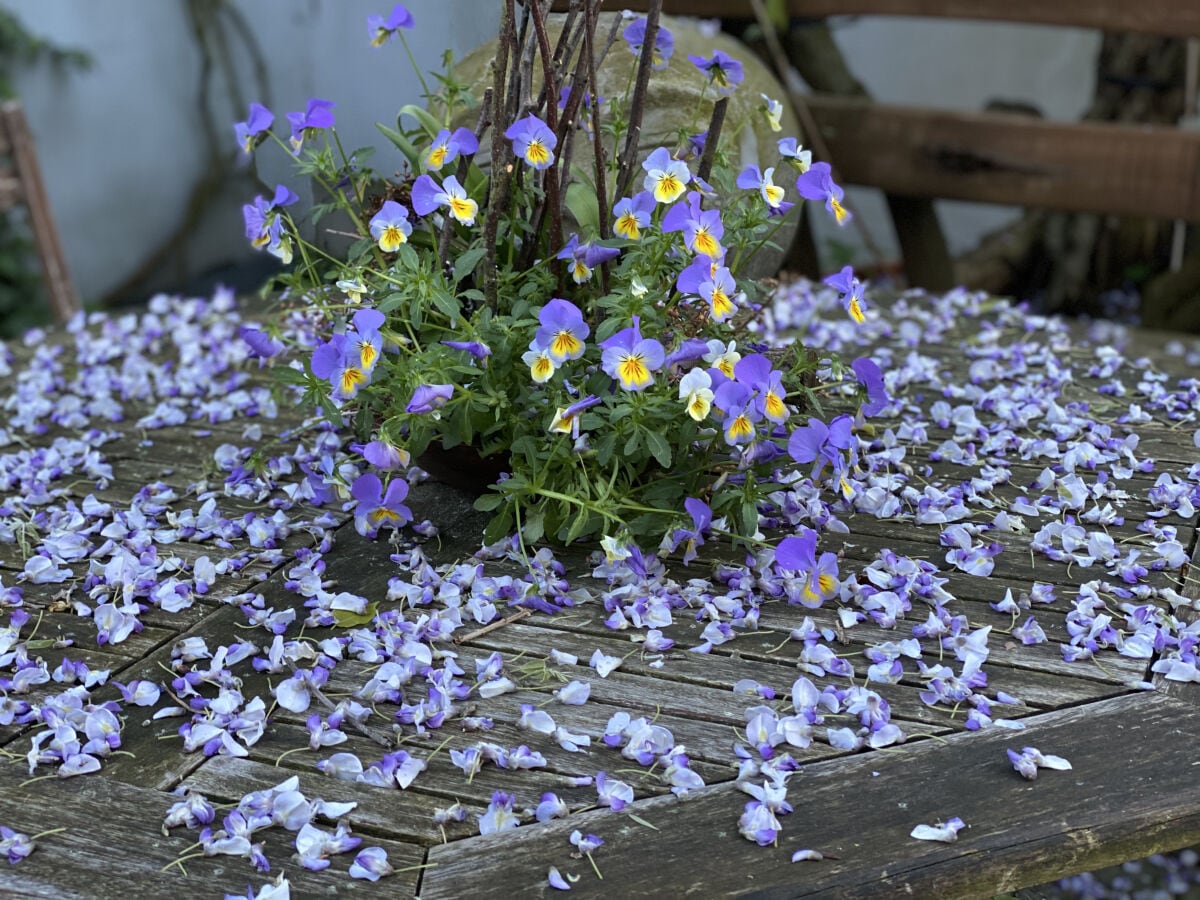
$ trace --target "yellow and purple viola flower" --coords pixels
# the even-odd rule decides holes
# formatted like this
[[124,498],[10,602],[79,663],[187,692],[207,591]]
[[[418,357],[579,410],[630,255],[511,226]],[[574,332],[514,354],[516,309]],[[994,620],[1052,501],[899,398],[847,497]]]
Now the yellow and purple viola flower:
[[864,416],[872,416],[877,415],[890,404],[891,400],[885,386],[883,373],[877,363],[869,357],[860,357],[852,360],[851,367],[859,382],[866,390],[868,399],[861,407],[861,411]]
[[687,185],[692,179],[691,172],[682,160],[673,159],[666,147],[659,147],[651,153],[641,166],[647,174],[643,182],[644,190],[650,192],[657,203],[668,204],[672,203],[684,193]]
[[412,202],[414,211],[419,215],[424,216],[443,206],[448,208],[451,216],[464,225],[473,225],[478,211],[478,204],[468,196],[466,191],[453,175],[446,177],[440,187],[430,175],[422,175],[414,182],[412,190]]
[[697,498],[687,497],[684,502],[685,509],[692,518],[692,528],[677,528],[668,536],[664,536],[663,546],[670,552],[674,552],[681,544],[685,548],[682,562],[686,566],[697,557],[697,548],[703,545],[711,527],[713,516],[711,508],[703,501]]
[[767,419],[776,424],[782,424],[790,413],[785,403],[786,391],[782,383],[783,373],[773,368],[769,359],[761,354],[751,354],[738,361],[734,368],[735,378],[755,391],[755,404],[758,409]]
[[735,446],[751,442],[756,437],[756,427],[762,416],[753,403],[753,393],[749,387],[737,381],[726,381],[717,388],[714,394],[714,404],[725,416],[722,427],[726,443]]
[[748,165],[739,175],[736,181],[737,186],[744,189],[758,191],[769,208],[769,215],[785,215],[794,205],[784,199],[785,193],[783,188],[774,184],[773,179],[774,167],[767,168],[764,173],[755,165]]
[[640,391],[653,384],[653,373],[662,367],[665,357],[664,349],[659,341],[642,337],[640,330],[640,317],[633,316],[633,326],[621,330],[600,344],[603,351],[601,364],[604,371],[617,380],[624,390]]
[[350,343],[345,334],[339,335],[335,334],[331,339],[317,346],[313,352],[310,365],[314,376],[331,382],[333,399],[341,401],[353,399],[361,388],[371,381],[371,373],[361,368],[361,355],[357,348]]
[[452,133],[447,129],[443,129],[436,135],[430,148],[425,157],[426,168],[432,171],[439,171],[446,165],[455,160],[460,154],[465,155],[474,154],[478,149],[478,138],[468,129],[460,127]]
[[708,417],[711,410],[714,394],[712,389],[712,378],[708,372],[700,368],[695,368],[686,373],[679,381],[679,399],[684,401],[686,412],[695,422],[701,422]]
[[293,112],[286,114],[291,126],[291,135],[290,142],[293,149],[293,155],[298,155],[305,141],[313,139],[321,130],[333,127],[335,121],[332,110],[335,106],[334,102],[312,97],[308,102],[304,112]]
[[558,408],[548,427],[549,432],[569,435],[574,439],[578,439],[580,431],[580,416],[587,409],[600,403],[602,398],[594,395],[590,395],[565,408]]
[[779,154],[795,169],[802,174],[808,171],[812,165],[812,154],[810,150],[803,149],[795,137],[787,137],[779,140],[777,144]]
[[389,441],[381,438],[372,441],[360,447],[352,444],[352,449],[358,448],[365,460],[371,465],[378,469],[385,471],[407,468],[411,460],[411,455],[407,450],[397,447]]
[[584,284],[590,280],[594,267],[619,255],[620,249],[589,243],[580,244],[578,234],[572,234],[564,248],[557,254],[555,258],[571,261],[571,275],[576,284]]
[[453,395],[454,384],[423,384],[417,387],[405,409],[406,413],[417,414],[427,414],[443,408]]
[[617,201],[612,210],[614,235],[630,240],[640,240],[641,229],[648,227],[651,221],[651,215],[655,207],[655,197],[648,191],[642,191],[631,198],[627,197]]
[[788,440],[788,452],[792,459],[801,464],[814,463],[813,474],[817,475],[827,462],[833,465],[835,472],[842,473],[846,467],[846,457],[855,455],[854,439],[852,431],[853,421],[849,415],[840,415],[827,424],[818,419],[810,417],[807,425],[796,428]]
[[760,108],[763,112],[771,131],[778,132],[782,130],[781,118],[783,113],[783,105],[780,101],[773,99],[766,94],[760,93],[760,96],[765,103],[765,106]]
[[[590,92],[585,91],[577,115],[577,127],[581,128],[590,138],[593,134],[592,127],[592,116],[593,98]],[[570,97],[573,88],[569,86],[561,88],[557,107],[560,112],[564,112]],[[595,99],[595,105],[602,105],[605,99],[602,95]]]
[[702,282],[699,286],[699,294],[709,305],[710,316],[714,322],[723,323],[729,320],[737,310],[736,299],[736,285],[729,269],[723,266],[715,266],[711,278]]
[[703,355],[702,360],[726,377],[730,379],[734,378],[735,364],[742,358],[736,347],[736,341],[731,341],[727,344],[716,339],[712,339],[707,342],[708,351]]
[[531,378],[535,383],[544,384],[552,377],[559,366],[551,356],[549,348],[540,344],[535,340],[530,343],[528,351],[522,355],[522,361],[530,367]]
[[250,103],[248,120],[234,124],[235,135],[239,145],[245,153],[250,154],[260,144],[265,140],[274,121],[274,114],[264,105],[257,103]]
[[[665,27],[660,24],[655,36],[651,66],[655,70],[660,71],[666,68],[673,54],[674,46],[673,34]],[[645,40],[647,24],[645,16],[636,19],[625,28],[622,35],[632,53],[640,58]]]
[[290,237],[285,234],[283,228],[282,210],[298,201],[298,196],[283,184],[277,186],[273,199],[268,201],[260,195],[256,197],[252,204],[243,204],[243,212],[246,237],[255,249],[265,249],[286,264],[290,263],[292,254]]
[[557,144],[557,138],[553,131],[538,117],[531,114],[511,125],[505,132],[505,136],[512,141],[514,154],[525,161],[530,167],[539,170],[547,169],[554,161],[554,150]]
[[380,209],[369,221],[369,231],[383,252],[391,253],[397,251],[402,244],[406,243],[412,231],[412,226],[408,219],[408,209],[403,205],[393,200],[386,200]]
[[721,94],[731,94],[743,80],[744,76],[742,64],[737,60],[720,50],[714,50],[711,58],[707,58],[697,55],[689,54],[688,58],[707,78],[710,84],[714,85]]
[[359,533],[367,537],[374,537],[382,526],[397,528],[412,520],[412,512],[403,502],[407,496],[408,484],[403,478],[392,478],[385,493],[381,480],[374,473],[366,473],[356,478],[351,487],[351,495],[357,501],[355,509],[355,525]]
[[371,46],[378,47],[397,34],[400,28],[412,29],[415,23],[408,9],[401,4],[396,4],[386,18],[380,15],[372,15],[367,17],[367,27]]
[[372,373],[382,351],[383,342],[380,331],[386,320],[384,315],[376,309],[366,308],[358,310],[352,319],[353,329],[345,333],[347,352],[353,355],[352,362],[368,376]]
[[476,360],[482,363],[485,368],[487,364],[487,359],[491,356],[492,352],[489,346],[479,341],[462,341],[442,340],[441,344],[450,348],[467,352]]
[[724,230],[719,211],[715,209],[705,210],[701,208],[701,194],[693,191],[688,194],[687,203],[674,205],[663,218],[661,229],[665,234],[682,230],[687,248],[694,254],[701,254],[715,260],[723,257],[724,249],[720,243]]
[[831,167],[827,162],[817,162],[799,176],[796,183],[797,191],[806,199],[824,201],[827,209],[833,216],[839,225],[845,225],[850,219],[852,214],[843,206],[844,190],[833,181]]
[[577,359],[583,355],[585,347],[584,342],[590,333],[590,329],[577,306],[565,299],[553,298],[544,305],[539,313],[540,327],[530,348],[544,348],[548,357],[556,367],[568,360]]
[[863,299],[863,284],[854,276],[852,266],[845,266],[841,271],[825,278],[823,283],[832,287],[841,294],[841,301],[853,321],[857,324],[863,324],[865,320],[865,307]]

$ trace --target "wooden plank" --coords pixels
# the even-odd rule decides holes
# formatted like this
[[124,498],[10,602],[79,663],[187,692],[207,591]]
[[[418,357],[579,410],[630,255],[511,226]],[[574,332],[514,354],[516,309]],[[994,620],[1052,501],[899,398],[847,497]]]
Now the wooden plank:
[[[808,765],[790,781],[789,798],[798,812],[782,818],[778,846],[762,848],[735,835],[737,819],[749,797],[727,786],[712,787],[682,803],[668,797],[635,803],[630,810],[659,830],[647,829],[628,816],[600,810],[557,822],[432,848],[421,892],[423,898],[542,895],[549,865],[582,877],[571,896],[646,897],[673,895],[717,896],[752,891],[758,897],[933,897],[990,896],[1062,875],[1200,841],[1200,807],[1195,803],[1193,775],[1178,761],[1192,759],[1200,728],[1188,705],[1162,696],[1136,695],[1037,716],[1019,736],[988,731],[907,745],[892,752]],[[1036,782],[1024,781],[1010,766],[1004,749],[1029,745],[1069,756],[1073,772],[1044,772]],[[940,821],[959,815],[969,826],[954,845],[914,841],[908,834],[915,825]],[[577,827],[607,841],[593,856],[605,879],[598,882],[587,863],[571,858],[568,834]],[[792,851],[811,847],[827,854],[822,862],[790,863]],[[501,846],[505,865],[493,865]]]
[[[387,898],[414,895],[420,870],[401,872],[375,883],[348,878],[347,870],[355,854],[337,855],[325,872],[310,872],[292,860],[294,834],[277,827],[256,833],[255,840],[266,840],[265,852],[273,867],[270,875],[256,872],[248,860],[224,856],[192,859],[185,864],[186,878],[176,868],[162,869],[188,850],[197,832],[178,828],[165,838],[161,831],[163,817],[176,798],[159,792],[86,776],[63,780],[52,779],[20,788],[26,772],[21,765],[0,765],[0,823],[31,835],[63,826],[66,831],[41,838],[35,851],[19,864],[0,866],[0,895],[5,897],[74,898],[124,900],[129,897],[220,896],[225,892],[245,894],[247,882],[259,887],[284,870],[292,886],[292,897],[342,896]],[[363,846],[383,846],[396,869],[422,865],[425,852],[415,845],[364,835]],[[347,818],[353,830],[359,819],[354,811]]]
[[61,323],[67,321],[82,308],[71,280],[41,176],[32,138],[20,102],[13,100],[0,105],[0,124],[10,143],[16,172],[23,186],[23,191],[29,211],[30,225],[43,269],[45,292],[55,318]]
[[[811,19],[842,15],[884,15],[989,20],[1134,32],[1182,38],[1200,36],[1200,9],[1195,4],[1173,0],[1149,0],[1132,4],[1124,0],[1056,0],[1052,4],[1033,0],[787,0],[787,12],[792,18]],[[667,14],[711,18],[753,19],[753,9],[747,0],[663,0],[662,11]],[[621,6],[645,12],[647,0],[628,0]],[[554,9],[561,12],[567,8],[567,0],[555,0]]]
[[1200,134],[1162,127],[1090,123],[1063,124],[1014,115],[950,112],[871,104],[862,100],[811,95],[808,102],[842,176],[848,183],[870,185],[898,195],[939,197],[1084,212],[1200,221]]

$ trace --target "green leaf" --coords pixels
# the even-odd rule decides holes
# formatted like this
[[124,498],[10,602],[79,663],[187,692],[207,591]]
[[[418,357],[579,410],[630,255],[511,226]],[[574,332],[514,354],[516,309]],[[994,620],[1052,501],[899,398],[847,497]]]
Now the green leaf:
[[380,302],[377,307],[378,311],[385,315],[399,308],[407,299],[404,294],[398,292],[394,292],[385,296]]
[[579,225],[582,231],[598,234],[600,229],[598,200],[594,189],[586,184],[576,181],[569,185],[566,192],[565,205]]
[[483,495],[476,499],[474,504],[474,508],[481,511],[492,511],[498,508],[505,502],[505,498],[500,494],[492,492]]
[[386,137],[404,154],[414,170],[420,170],[420,155],[411,141],[399,131],[390,128],[380,123],[376,123],[377,129]]
[[741,509],[742,531],[745,536],[753,536],[757,530],[758,520],[758,511],[755,503],[751,501],[744,501]]
[[541,539],[544,535],[545,516],[543,511],[539,509],[531,514],[524,520],[522,532],[525,540],[529,543],[535,543]]
[[412,104],[407,104],[399,110],[398,118],[406,115],[416,120],[431,139],[435,137],[441,129],[440,123],[429,113],[419,106]]
[[665,437],[659,432],[647,429],[644,433],[648,448],[655,458],[664,469],[670,469],[672,458],[672,450]]
[[447,292],[438,290],[433,292],[431,298],[434,306],[450,320],[450,324],[453,325],[457,322],[461,314],[460,304],[456,298]]
[[641,446],[642,440],[642,433],[639,431],[635,431],[626,442],[622,453],[627,457],[633,456]]
[[461,281],[472,274],[480,261],[486,254],[486,248],[480,246],[471,248],[462,254],[455,260],[453,268],[455,283]]
[[378,602],[371,602],[363,613],[359,614],[349,610],[332,610],[332,614],[337,627],[346,628],[362,627],[371,623],[377,614],[378,610]]
[[310,383],[309,376],[304,372],[285,366],[276,366],[271,370],[273,379],[286,384],[306,385]]

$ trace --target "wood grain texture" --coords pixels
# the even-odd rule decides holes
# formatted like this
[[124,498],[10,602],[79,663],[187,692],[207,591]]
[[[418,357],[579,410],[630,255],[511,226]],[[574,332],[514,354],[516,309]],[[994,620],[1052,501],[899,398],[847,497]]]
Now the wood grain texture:
[[872,104],[861,100],[812,95],[809,104],[841,174],[848,183],[875,186],[891,193],[1132,216],[1200,221],[1200,134],[1162,127],[1083,123],[1062,124],[1013,115],[951,112]]
[[[1068,26],[1115,31],[1130,31],[1162,36],[1186,38],[1200,35],[1200,10],[1193,3],[1162,0],[1134,3],[1123,0],[1055,0],[1051,3],[1032,0],[787,0],[787,11],[791,17],[811,19],[842,15],[890,15],[1004,21],[1043,25]],[[753,18],[753,12],[748,0],[663,0],[663,12],[672,15],[687,15],[708,18]],[[646,0],[634,0],[621,5],[636,10],[645,10]],[[554,10],[564,11],[568,0],[555,0]]]
[[[544,896],[549,865],[581,876],[572,896],[655,897],[667,890],[675,896],[838,897],[985,897],[1042,881],[1054,873],[1095,867],[1135,856],[1156,845],[1184,846],[1200,839],[1200,807],[1195,802],[1191,774],[1177,765],[1200,739],[1200,724],[1187,705],[1159,695],[1140,694],[1038,716],[1019,734],[989,732],[906,746],[896,751],[810,765],[791,779],[788,794],[797,812],[783,818],[779,846],[762,848],[737,836],[737,819],[748,797],[731,786],[714,787],[685,802],[660,797],[635,804],[631,811],[660,830],[647,829],[626,815],[600,810],[558,822],[433,848],[421,894],[425,899],[470,896]],[[1004,748],[1034,745],[1048,753],[1070,746],[1071,772],[1045,771],[1037,781],[1025,782],[1009,765]],[[953,817],[962,817],[968,826],[953,845],[919,842],[908,837],[913,826]],[[607,842],[593,855],[605,879],[598,882],[586,861],[572,860],[567,836],[574,827],[598,834]],[[791,852],[801,848],[816,848],[828,856],[821,862],[790,863]],[[719,847],[720,865],[696,864],[698,857]],[[709,834],[720,843],[696,846],[697,833]],[[503,864],[488,864],[502,852]]]

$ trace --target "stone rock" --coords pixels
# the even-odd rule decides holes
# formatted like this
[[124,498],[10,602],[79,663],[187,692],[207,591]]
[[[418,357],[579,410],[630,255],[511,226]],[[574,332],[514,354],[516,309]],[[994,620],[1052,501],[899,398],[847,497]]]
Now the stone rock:
[[[674,52],[665,71],[651,71],[639,149],[639,162],[660,145],[672,145],[681,129],[694,133],[707,129],[716,95],[687,56],[691,54],[710,58],[717,48],[743,63],[744,80],[731,95],[722,134],[722,146],[738,168],[754,163],[762,169],[776,165],[776,183],[785,188],[789,200],[799,202],[794,185],[794,170],[781,162],[776,148],[779,137],[799,136],[800,128],[783,87],[766,64],[741,42],[723,32],[709,36],[698,27],[696,20],[662,16],[661,21],[674,35]],[[620,100],[631,83],[638,61],[619,34],[597,74],[605,104]],[[471,86],[473,95],[480,100],[492,80],[491,65],[496,53],[496,40],[475,49],[455,65],[455,78]],[[772,240],[782,249],[763,248],[742,275],[754,278],[772,276],[779,270],[800,219],[794,210]],[[575,136],[571,165],[593,172],[592,142],[582,131]],[[785,104],[779,133],[771,130],[761,110],[764,94]],[[597,29],[598,43],[603,43],[618,13],[602,13]],[[561,32],[564,16],[551,15],[546,23],[552,47]],[[474,127],[477,112],[462,112],[453,126]],[[489,157],[490,140],[485,138],[475,159],[485,168]],[[540,66],[535,65],[535,92],[541,88]],[[641,174],[635,175],[636,190],[640,190]]]

